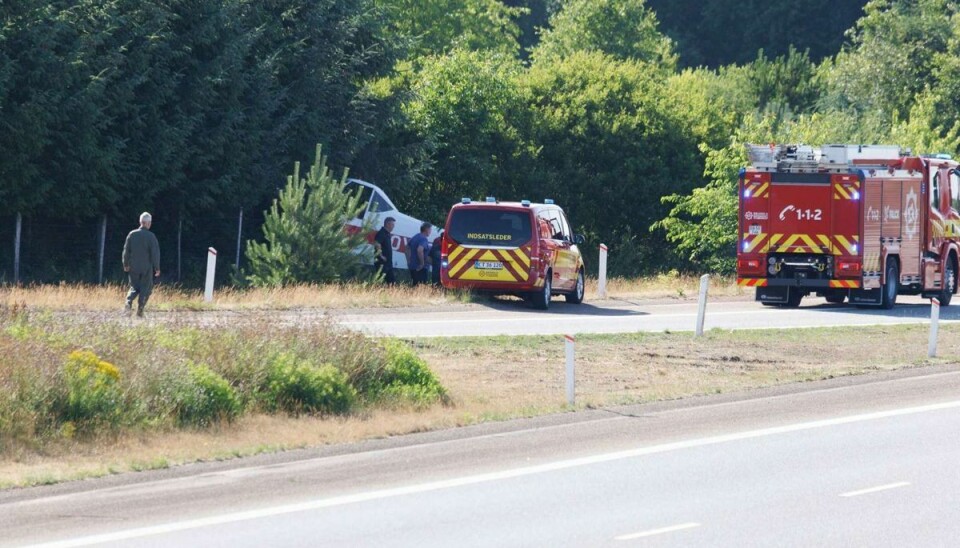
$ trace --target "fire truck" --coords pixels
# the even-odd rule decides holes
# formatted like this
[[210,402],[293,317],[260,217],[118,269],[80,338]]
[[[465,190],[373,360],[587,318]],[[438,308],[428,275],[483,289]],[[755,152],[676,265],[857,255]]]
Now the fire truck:
[[925,298],[938,298],[942,306],[948,306],[957,288],[958,259],[960,252],[960,166],[947,155],[917,156],[896,146],[880,145],[747,145],[750,166],[739,171],[739,229],[737,267],[738,285],[755,288],[757,300],[767,306],[798,307],[803,297],[814,293],[830,302],[893,308],[899,295],[921,295]]

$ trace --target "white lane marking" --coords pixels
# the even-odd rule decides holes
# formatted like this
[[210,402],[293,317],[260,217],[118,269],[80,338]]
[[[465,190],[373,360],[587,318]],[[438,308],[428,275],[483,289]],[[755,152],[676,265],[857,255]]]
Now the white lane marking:
[[[375,455],[387,453],[415,451],[430,447],[458,444],[462,442],[528,435],[532,432],[538,432],[582,426],[589,423],[634,420],[628,415],[602,415],[576,422],[556,424],[471,436],[467,438],[458,438],[370,450],[359,453],[346,453],[315,457],[278,464],[274,463],[261,465],[245,466],[170,479],[162,479],[127,485],[97,489],[96,493],[100,494],[147,490],[159,492],[172,483],[189,483],[196,486],[197,480],[206,480],[225,477],[244,477],[267,471],[295,470],[301,467],[312,466],[310,463],[317,460],[353,459],[360,455]],[[695,412],[706,409],[735,406],[751,403],[778,400],[808,396],[810,392],[778,394],[767,396],[686,407],[663,409],[647,413],[651,417],[660,417],[669,414]],[[841,392],[861,389],[865,386],[880,383],[888,385],[895,383],[925,381],[935,378],[959,376],[960,371],[949,371],[945,372],[899,378],[883,379],[867,383],[816,389],[815,393]],[[83,497],[90,493],[81,491],[73,493],[29,500],[19,501],[17,505],[37,505]]]
[[[360,325],[422,325],[468,323],[472,324],[479,323],[494,323],[532,321],[543,323],[543,315],[528,315],[526,316],[512,316],[508,318],[449,319],[401,320],[374,320],[370,321],[353,318],[335,321],[341,325],[347,326]],[[660,314],[640,313],[624,315],[621,319],[646,319],[655,320],[665,318],[675,318],[696,317],[696,311],[689,313]],[[553,319],[560,320],[566,320],[578,322],[587,321],[609,321],[612,317],[606,316],[572,315],[563,315]],[[777,310],[769,310],[751,311],[741,310],[740,311],[712,312],[709,316],[743,315],[744,313],[754,314],[760,313],[767,314],[781,312]]]
[[960,408],[960,400],[948,402],[819,420],[645,447],[506,470],[401,487],[359,493],[306,502],[177,522],[71,539],[38,545],[34,548],[66,548],[126,540],[236,522],[377,500],[406,495],[417,494],[580,467],[595,464],[755,438],[929,412]]
[[617,537],[613,540],[624,541],[631,540],[669,533],[693,528],[700,527],[701,523],[690,522],[673,526],[655,529],[632,534],[622,535]]
[[841,497],[853,497],[877,492],[909,486],[910,482],[898,482],[889,484],[848,492],[840,494]]

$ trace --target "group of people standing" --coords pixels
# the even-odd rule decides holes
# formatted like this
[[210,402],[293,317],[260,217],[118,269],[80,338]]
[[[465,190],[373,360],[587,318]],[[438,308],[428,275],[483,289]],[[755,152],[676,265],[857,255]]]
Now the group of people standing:
[[[137,303],[136,313],[139,318],[143,316],[145,307],[153,289],[154,278],[160,276],[160,248],[156,237],[150,230],[153,221],[150,213],[144,212],[140,217],[140,227],[130,232],[126,237],[122,254],[123,269],[129,275],[130,289],[125,300],[125,310],[129,313],[133,313],[133,302]],[[437,236],[431,243],[428,238],[433,226],[425,221],[420,228],[420,232],[408,241],[408,265],[413,285],[432,283],[436,285],[440,285],[440,268],[441,236]],[[378,231],[375,237],[376,260],[375,265],[382,273],[387,284],[397,283],[393,265],[392,231],[396,222],[393,217],[387,217],[382,228]]]
[[[441,236],[439,235],[431,242],[428,237],[433,227],[429,222],[421,223],[420,232],[410,239],[407,245],[407,261],[413,285],[432,283],[436,285],[440,285],[440,266]],[[382,228],[377,233],[374,240],[376,257],[375,266],[382,274],[386,284],[396,284],[396,276],[393,266],[393,257],[392,234],[396,221],[393,217],[387,217]]]

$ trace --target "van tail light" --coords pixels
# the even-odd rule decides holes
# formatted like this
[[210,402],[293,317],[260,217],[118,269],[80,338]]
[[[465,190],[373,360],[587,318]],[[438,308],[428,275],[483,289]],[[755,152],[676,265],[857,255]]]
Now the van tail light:
[[861,265],[859,261],[847,261],[841,260],[837,262],[837,274],[840,276],[853,276],[860,275],[861,271]]
[[441,251],[443,256],[444,256],[448,255],[449,251],[450,244],[448,240],[445,235],[441,237]]

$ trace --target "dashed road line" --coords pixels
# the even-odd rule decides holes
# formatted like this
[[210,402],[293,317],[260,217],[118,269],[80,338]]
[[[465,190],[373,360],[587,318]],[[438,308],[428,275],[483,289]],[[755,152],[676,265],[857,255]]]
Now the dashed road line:
[[672,526],[649,530],[641,532],[623,535],[615,537],[615,540],[621,541],[625,541],[654,536],[669,533],[700,527],[701,523],[689,522]]
[[838,496],[845,497],[853,497],[868,494],[904,487],[911,485],[909,482],[897,482],[859,490],[843,493]]

